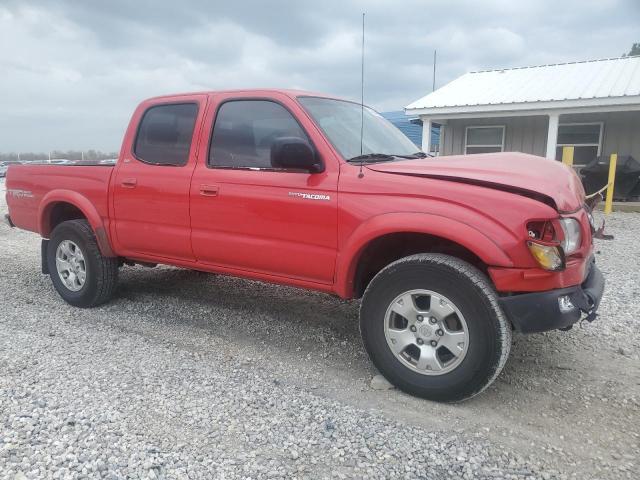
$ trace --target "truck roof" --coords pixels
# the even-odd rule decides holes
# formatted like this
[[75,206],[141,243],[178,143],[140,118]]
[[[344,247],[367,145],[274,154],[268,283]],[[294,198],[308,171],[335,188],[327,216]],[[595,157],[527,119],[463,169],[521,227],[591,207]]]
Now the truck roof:
[[267,95],[276,93],[286,95],[293,98],[300,96],[311,96],[327,98],[333,98],[341,100],[347,100],[340,97],[323,93],[294,89],[258,88],[260,89],[237,89],[217,90],[213,90],[190,92],[186,92],[156,96],[152,97],[146,100],[152,100],[178,97],[183,96],[202,94],[227,94],[231,93],[244,94],[263,94]]

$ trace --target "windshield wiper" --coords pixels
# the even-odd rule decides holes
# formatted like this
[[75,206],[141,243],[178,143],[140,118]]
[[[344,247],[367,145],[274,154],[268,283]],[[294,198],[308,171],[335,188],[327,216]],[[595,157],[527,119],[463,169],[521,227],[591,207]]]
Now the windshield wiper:
[[428,155],[421,151],[419,151],[409,155],[392,155],[395,157],[410,159],[424,158],[428,157]]
[[381,153],[370,153],[356,156],[348,159],[347,161],[351,163],[352,162],[357,163],[361,162],[368,163],[373,163],[394,160],[395,156]]
[[392,155],[380,153],[373,153],[365,154],[353,157],[347,160],[348,162],[359,163],[361,162],[366,163],[374,163],[388,161],[392,161],[398,158],[407,159],[411,159],[426,158],[428,155],[423,152],[419,151],[409,155],[394,154]]

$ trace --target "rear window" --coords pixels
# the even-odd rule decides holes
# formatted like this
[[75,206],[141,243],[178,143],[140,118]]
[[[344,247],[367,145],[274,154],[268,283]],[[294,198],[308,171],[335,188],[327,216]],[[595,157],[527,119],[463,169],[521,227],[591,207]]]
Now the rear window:
[[152,164],[180,166],[187,164],[197,112],[197,105],[192,103],[172,104],[153,106],[148,109],[141,120],[134,147],[135,156],[141,161]]

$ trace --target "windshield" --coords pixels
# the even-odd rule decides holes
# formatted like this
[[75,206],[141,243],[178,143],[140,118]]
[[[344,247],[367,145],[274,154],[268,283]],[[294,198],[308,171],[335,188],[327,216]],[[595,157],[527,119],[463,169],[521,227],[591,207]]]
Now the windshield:
[[[361,105],[351,102],[333,99],[314,97],[299,97],[299,101],[315,121],[333,145],[346,160],[362,155],[373,154],[400,156],[410,156],[416,154],[419,149],[399,130],[375,111],[365,106],[363,124],[361,114]],[[361,151],[361,125],[363,125],[363,138]]]

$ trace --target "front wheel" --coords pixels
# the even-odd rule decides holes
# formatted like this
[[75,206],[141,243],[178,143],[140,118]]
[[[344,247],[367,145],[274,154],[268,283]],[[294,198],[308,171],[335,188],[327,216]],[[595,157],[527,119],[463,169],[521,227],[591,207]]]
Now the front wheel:
[[92,229],[86,220],[71,220],[60,223],[53,231],[47,246],[47,263],[53,285],[62,298],[71,305],[87,308],[99,305],[110,299],[117,285],[118,267],[118,259],[102,256]]
[[479,393],[491,384],[500,372],[506,361],[511,347],[511,328],[498,304],[496,294],[485,276],[473,266],[454,257],[438,254],[418,254],[401,259],[387,266],[375,276],[365,291],[360,312],[360,327],[365,346],[374,364],[389,381],[404,391],[430,400],[452,402],[465,400]]

